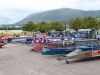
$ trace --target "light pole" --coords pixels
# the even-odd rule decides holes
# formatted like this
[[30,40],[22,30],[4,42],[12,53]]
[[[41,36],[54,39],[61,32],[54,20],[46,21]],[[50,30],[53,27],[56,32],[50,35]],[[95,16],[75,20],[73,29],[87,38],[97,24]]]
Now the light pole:
[[67,22],[65,24],[65,34],[66,36],[66,32]]

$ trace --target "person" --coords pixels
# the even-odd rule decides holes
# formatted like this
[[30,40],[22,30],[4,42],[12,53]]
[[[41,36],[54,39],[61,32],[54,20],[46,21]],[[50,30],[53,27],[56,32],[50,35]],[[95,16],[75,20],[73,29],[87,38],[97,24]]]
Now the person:
[[61,38],[61,40],[64,40],[64,35],[62,35]]
[[40,40],[42,43],[42,35],[39,35]]
[[36,35],[34,35],[33,38],[33,42],[36,43]]
[[72,47],[73,46],[75,45],[74,42],[75,39],[73,35],[72,37],[71,42]]
[[66,46],[65,45],[64,35],[61,36],[62,46]]
[[38,42],[42,43],[41,42],[41,38],[39,37],[38,37]]
[[46,41],[46,36],[44,34],[43,38],[45,44]]

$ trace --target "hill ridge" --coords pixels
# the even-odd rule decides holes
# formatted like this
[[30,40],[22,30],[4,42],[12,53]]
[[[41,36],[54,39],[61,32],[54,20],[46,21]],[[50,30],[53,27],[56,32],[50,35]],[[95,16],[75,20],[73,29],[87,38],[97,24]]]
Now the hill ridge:
[[78,17],[83,18],[86,16],[99,17],[100,17],[100,10],[87,10],[89,11],[77,9],[67,8],[62,8],[58,9],[48,10],[36,13],[31,14],[27,16],[27,17],[16,23],[14,24],[19,24],[24,23],[28,21],[38,22],[43,21],[47,21],[58,20],[63,21],[65,21],[63,20],[68,21],[72,18]]

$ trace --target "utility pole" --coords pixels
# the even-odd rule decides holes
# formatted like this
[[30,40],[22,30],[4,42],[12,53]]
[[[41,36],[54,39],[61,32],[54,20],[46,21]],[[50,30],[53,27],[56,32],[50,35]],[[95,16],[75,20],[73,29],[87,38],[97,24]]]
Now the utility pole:
[[65,36],[66,34],[66,29],[67,25],[66,27],[67,23],[65,23]]

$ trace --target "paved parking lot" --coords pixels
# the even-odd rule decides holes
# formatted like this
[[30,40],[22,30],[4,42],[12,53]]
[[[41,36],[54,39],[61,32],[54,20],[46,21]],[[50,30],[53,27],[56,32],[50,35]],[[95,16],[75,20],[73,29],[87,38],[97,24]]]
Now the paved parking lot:
[[59,62],[55,59],[61,55],[45,56],[41,55],[41,53],[39,52],[29,52],[28,49],[31,48],[32,48],[32,46],[19,44],[8,44],[6,45],[2,48],[0,50],[0,75],[100,75],[100,57],[91,58],[85,59],[79,59],[69,60],[70,62],[70,64],[66,64],[65,61],[63,61]]

